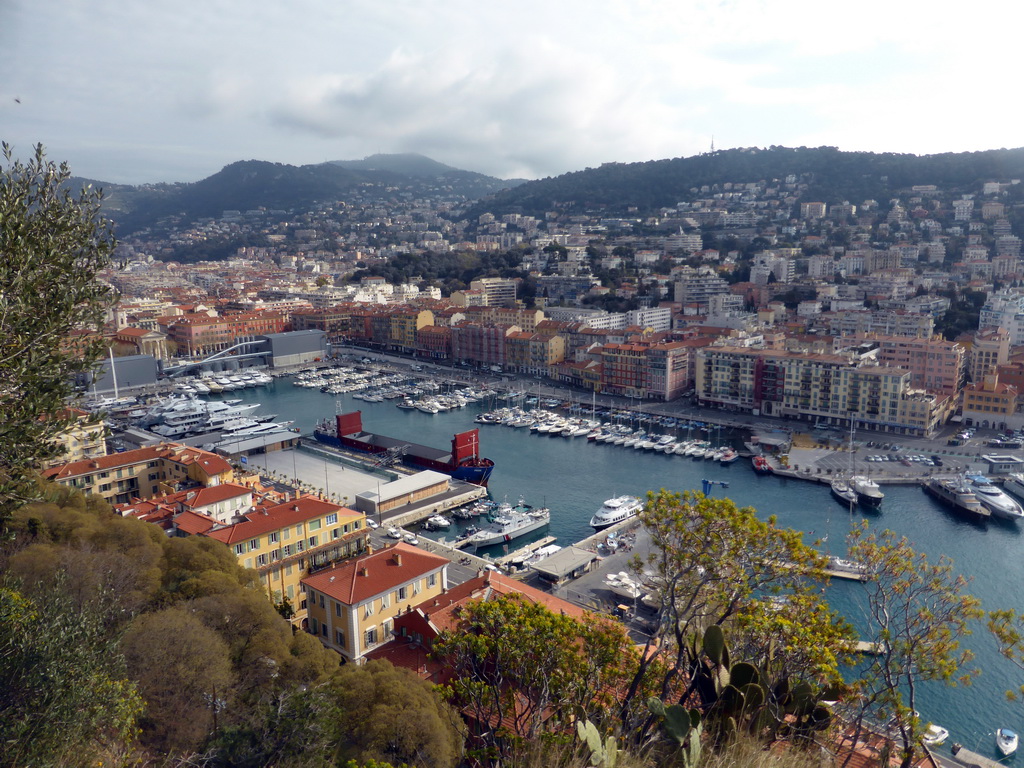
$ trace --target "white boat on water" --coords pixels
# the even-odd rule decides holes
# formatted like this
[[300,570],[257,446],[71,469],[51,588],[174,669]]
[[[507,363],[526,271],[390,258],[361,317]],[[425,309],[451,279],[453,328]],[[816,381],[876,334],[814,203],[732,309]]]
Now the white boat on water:
[[550,521],[550,511],[546,508],[535,509],[521,501],[514,507],[506,502],[501,505],[492,521],[474,534],[463,540],[463,545],[478,548],[505,543],[546,526]]
[[992,484],[988,478],[980,474],[969,474],[965,476],[980,503],[990,510],[993,516],[1005,519],[1019,519],[1024,517],[1024,510],[1019,503],[998,487]]
[[831,492],[836,498],[845,504],[852,504],[857,502],[857,493],[852,489],[847,481],[842,477],[836,477],[831,484]]
[[946,740],[949,734],[948,730],[940,726],[934,724],[930,724],[921,738],[922,743],[928,747],[934,747],[941,746]]
[[877,482],[867,476],[859,475],[850,478],[849,483],[850,486],[856,494],[858,502],[870,506],[879,506],[884,498],[884,494],[881,490]]
[[1018,473],[1012,473],[1007,476],[1004,485],[1004,490],[1008,491],[1020,499],[1024,499],[1024,474]]
[[635,516],[643,507],[643,503],[639,498],[634,496],[625,495],[606,500],[602,506],[590,520],[590,525],[598,530],[605,528]]
[[1007,728],[999,728],[996,732],[996,743],[997,747],[1002,754],[1007,757],[1013,754],[1016,750],[1018,746],[1018,736],[1016,732]]

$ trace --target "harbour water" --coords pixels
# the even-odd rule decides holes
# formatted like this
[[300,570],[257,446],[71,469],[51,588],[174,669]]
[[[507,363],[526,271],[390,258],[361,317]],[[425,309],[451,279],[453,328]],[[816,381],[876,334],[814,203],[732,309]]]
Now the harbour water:
[[[934,561],[942,554],[953,558],[955,570],[972,579],[969,591],[982,599],[984,609],[1020,608],[1020,585],[1024,584],[1024,539],[1021,525],[997,520],[975,524],[956,516],[924,494],[918,486],[888,486],[881,512],[867,516],[855,512],[854,519],[831,495],[827,485],[754,474],[745,459],[724,467],[716,463],[586,442],[585,438],[568,439],[531,434],[528,430],[473,423],[475,416],[485,408],[472,406],[435,415],[395,408],[393,401],[374,403],[294,386],[288,377],[267,386],[223,395],[263,404],[260,410],[294,422],[304,435],[310,435],[317,422],[340,411],[362,410],[364,429],[437,447],[449,446],[453,433],[480,426],[481,454],[496,461],[489,489],[493,499],[515,503],[521,496],[528,504],[551,507],[551,525],[538,535],[553,535],[562,546],[592,534],[588,520],[605,499],[625,493],[639,495],[660,488],[675,490],[700,489],[703,478],[728,482],[728,488],[713,487],[711,495],[729,497],[737,504],[754,506],[760,516],[776,515],[781,525],[806,532],[808,541],[821,539],[831,554],[842,554],[846,533],[852,524],[866,518],[874,529],[888,528],[908,538],[914,547]],[[977,655],[972,665],[983,670],[970,687],[951,688],[932,684],[919,690],[918,709],[923,717],[950,729],[950,740],[996,758],[993,733],[998,726],[1024,730],[1024,707],[1006,700],[1005,692],[1024,683],[1024,673],[1002,658],[983,624],[979,623],[966,644]],[[861,584],[837,580],[829,589],[830,601],[856,625],[863,615],[859,602]]]

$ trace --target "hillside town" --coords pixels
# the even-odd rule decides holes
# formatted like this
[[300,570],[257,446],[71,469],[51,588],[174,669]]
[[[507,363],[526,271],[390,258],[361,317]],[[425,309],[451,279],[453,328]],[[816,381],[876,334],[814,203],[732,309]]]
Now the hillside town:
[[[443,193],[416,199],[400,188],[368,190],[351,201],[324,204],[309,212],[225,211],[221,218],[188,225],[170,218],[159,232],[144,232],[121,240],[119,267],[102,275],[122,296],[109,321],[109,339],[116,355],[149,355],[165,364],[198,359],[233,348],[240,340],[292,331],[321,331],[328,345],[347,344],[447,364],[539,377],[582,391],[662,402],[687,397],[704,406],[783,418],[856,425],[895,434],[930,435],[952,419],[1002,430],[1024,427],[1020,397],[1024,389],[1024,295],[1016,197],[1018,179],[992,180],[964,193],[917,185],[888,201],[864,200],[829,204],[806,200],[807,179],[788,178],[694,188],[692,201],[634,218],[609,218],[551,209],[542,217],[485,213],[470,221],[460,217],[467,204]],[[440,256],[465,262],[459,281],[410,276],[398,284],[377,273],[403,257],[423,266]],[[226,260],[188,263],[164,260],[182,246],[228,242],[239,236],[267,244],[240,247]],[[484,259],[496,253],[512,266],[490,275]]]

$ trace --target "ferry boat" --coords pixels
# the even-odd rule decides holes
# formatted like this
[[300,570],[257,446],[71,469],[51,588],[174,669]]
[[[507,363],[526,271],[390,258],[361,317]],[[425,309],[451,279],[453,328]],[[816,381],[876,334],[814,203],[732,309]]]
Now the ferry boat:
[[877,482],[867,476],[859,475],[851,477],[849,483],[850,487],[856,494],[858,502],[865,505],[874,507],[880,505],[884,498],[884,494],[881,490]]
[[476,428],[453,435],[450,452],[406,441],[363,431],[360,411],[336,415],[333,425],[329,420],[322,421],[314,431],[314,438],[325,444],[372,455],[385,454],[392,451],[400,454],[403,462],[410,466],[446,473],[456,479],[486,487],[494,467],[494,461],[479,456],[479,432]]
[[624,495],[606,500],[600,509],[594,514],[589,523],[593,528],[600,530],[635,516],[643,507],[643,502],[635,496]]
[[472,535],[460,541],[458,546],[479,548],[508,542],[544,527],[550,522],[550,511],[546,508],[536,509],[520,501],[515,507],[505,502],[500,506],[491,522]]
[[923,483],[923,489],[938,500],[958,511],[984,518],[988,518],[991,514],[988,508],[981,503],[969,484],[961,478],[948,479],[930,478]]
[[964,477],[970,484],[979,501],[996,517],[1004,519],[1019,519],[1024,517],[1024,508],[1006,493],[995,485],[986,477],[980,474],[969,474]]
[[752,465],[756,474],[771,474],[773,471],[771,465],[765,457],[760,455],[756,455],[752,457]]

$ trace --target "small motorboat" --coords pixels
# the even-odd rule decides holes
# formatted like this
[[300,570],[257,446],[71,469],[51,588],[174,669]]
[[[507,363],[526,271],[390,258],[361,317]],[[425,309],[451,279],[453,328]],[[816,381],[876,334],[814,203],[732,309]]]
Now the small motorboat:
[[1018,736],[1016,732],[1007,728],[999,728],[996,732],[996,745],[1000,752],[1005,756],[1010,756],[1015,752],[1018,746]]
[[943,745],[949,734],[948,730],[940,726],[934,724],[930,724],[921,738],[922,743],[928,747],[937,747]]

